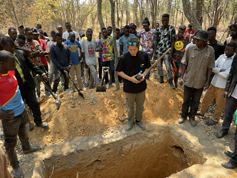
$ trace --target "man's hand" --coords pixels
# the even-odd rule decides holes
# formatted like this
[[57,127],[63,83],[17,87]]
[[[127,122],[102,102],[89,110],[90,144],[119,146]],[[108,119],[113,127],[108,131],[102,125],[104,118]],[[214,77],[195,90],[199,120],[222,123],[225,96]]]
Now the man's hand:
[[13,111],[13,110],[4,111],[0,110],[0,119],[3,119],[1,120],[6,119],[13,119],[14,115],[14,113],[9,113]]
[[220,72],[223,72],[227,69],[221,69]]
[[84,66],[87,70],[88,66],[85,61]]
[[207,90],[208,89],[210,85],[209,82],[206,82],[204,85],[204,90]]
[[64,67],[63,70],[67,70],[65,71],[69,72],[70,68],[68,67]]
[[81,61],[81,57],[79,57],[78,59],[79,63]]
[[180,86],[182,86],[184,82],[183,79],[184,78],[180,78],[179,82]]
[[[138,75],[133,75],[135,76],[130,77],[130,81],[136,84],[140,83],[142,81],[138,81],[135,77]],[[143,80],[144,80],[144,79],[143,78]]]
[[223,99],[226,100],[228,97],[228,92],[226,90],[223,95]]
[[139,74],[143,76],[143,77],[140,81],[140,82],[144,81],[146,76],[145,76],[144,72],[143,74]]
[[45,82],[48,82],[48,77],[45,75],[42,76],[42,77]]

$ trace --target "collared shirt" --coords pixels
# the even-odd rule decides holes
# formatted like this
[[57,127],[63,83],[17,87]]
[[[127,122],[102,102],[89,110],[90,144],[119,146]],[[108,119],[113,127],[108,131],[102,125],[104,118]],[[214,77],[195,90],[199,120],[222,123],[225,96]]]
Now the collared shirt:
[[187,49],[181,62],[185,65],[187,65],[187,67],[184,78],[184,84],[188,87],[198,89],[202,88],[206,82],[207,78],[207,69],[210,68],[214,68],[215,66],[215,56],[214,49],[210,46],[206,45],[206,47],[204,49],[200,50],[196,45],[192,45]]
[[16,61],[16,68],[21,77],[21,78],[24,84],[25,81],[26,82],[23,71],[22,72],[22,67],[20,62],[17,57],[15,53],[14,54]]
[[[38,50],[41,50],[40,43],[38,41],[34,40],[31,41],[33,42],[27,42],[27,40],[25,44],[26,46],[27,47],[32,51],[30,52],[34,52]],[[35,65],[39,67],[40,66],[42,65],[41,58],[39,57],[34,57],[30,58],[30,59]]]
[[156,31],[156,39],[158,36],[159,40],[156,51],[159,54],[164,54],[171,46],[171,41],[172,37],[175,37],[176,35],[175,29],[174,27],[169,25],[167,28],[162,27],[164,26],[159,27]]
[[[228,57],[224,54],[223,53],[215,62],[215,66],[212,70],[213,73],[215,73],[214,78],[212,80],[211,84],[216,87],[224,89],[226,85],[227,78],[228,78],[231,67],[232,62],[235,55],[231,56],[233,57],[226,58]],[[221,72],[220,71],[221,69],[225,69],[225,71]]]
[[153,47],[155,40],[155,29],[151,29],[148,31],[146,31],[143,29],[141,30],[137,33],[138,38],[139,37],[141,37],[142,43],[141,41],[142,51],[148,52],[146,53],[148,54],[153,54]]

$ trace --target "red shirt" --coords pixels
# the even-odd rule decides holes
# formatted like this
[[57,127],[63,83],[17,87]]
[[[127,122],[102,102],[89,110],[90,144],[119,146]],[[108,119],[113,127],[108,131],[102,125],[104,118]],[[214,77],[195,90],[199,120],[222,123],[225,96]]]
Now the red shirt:
[[[47,48],[47,46],[44,40],[40,39],[39,40],[39,44],[40,42],[41,49],[45,51]],[[47,66],[48,64],[46,57],[47,56],[41,56],[40,59],[41,57],[41,61],[44,66]]]

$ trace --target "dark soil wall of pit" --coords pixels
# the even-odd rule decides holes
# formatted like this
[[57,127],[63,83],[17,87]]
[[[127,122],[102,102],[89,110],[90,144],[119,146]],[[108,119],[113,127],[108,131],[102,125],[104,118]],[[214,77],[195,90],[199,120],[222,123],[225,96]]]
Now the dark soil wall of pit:
[[180,136],[175,131],[168,128],[162,129],[155,135],[150,136],[147,134],[139,134],[128,137],[123,140],[86,151],[81,151],[62,157],[43,161],[46,164],[45,177],[48,177],[52,174],[51,178],[81,178],[79,177],[86,178],[162,178],[167,177],[174,173],[178,172],[194,164],[204,163],[205,161],[199,154],[192,151],[188,142],[180,138]]

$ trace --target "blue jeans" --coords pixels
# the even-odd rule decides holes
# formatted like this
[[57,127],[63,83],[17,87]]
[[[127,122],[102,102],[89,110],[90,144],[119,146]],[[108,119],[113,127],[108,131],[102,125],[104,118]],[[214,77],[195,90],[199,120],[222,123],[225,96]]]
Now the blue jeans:
[[224,116],[224,120],[222,126],[222,130],[226,131],[227,132],[229,130],[231,123],[233,119],[234,112],[236,111],[237,107],[237,99],[233,98],[234,97],[229,97],[226,102],[225,106],[225,110],[223,111],[225,112]]
[[[111,71],[112,83],[115,83],[114,72],[114,60],[110,61],[102,62],[102,66],[104,67],[107,66],[105,67],[109,66]],[[105,83],[107,84],[109,82],[108,77],[108,73],[106,73],[105,78]]]

